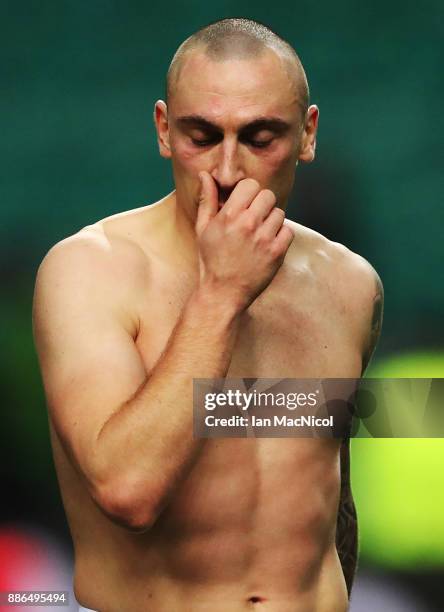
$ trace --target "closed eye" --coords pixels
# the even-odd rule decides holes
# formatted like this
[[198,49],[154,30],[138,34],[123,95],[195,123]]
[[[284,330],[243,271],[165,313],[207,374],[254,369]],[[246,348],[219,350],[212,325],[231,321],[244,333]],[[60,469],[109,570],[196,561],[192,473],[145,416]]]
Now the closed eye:
[[[267,140],[256,140],[248,138],[245,138],[240,141],[243,143],[256,148],[264,148],[268,146],[273,142],[274,138],[271,138]],[[212,145],[217,143],[222,139],[218,137],[214,137],[206,139],[199,139],[190,137],[193,144],[199,147],[203,147]]]
[[244,141],[245,143],[250,145],[256,148],[264,148],[268,146],[272,143],[274,139],[272,137],[271,139],[264,141],[257,141],[253,139],[248,139]]
[[192,131],[188,134],[193,144],[199,147],[203,147],[211,145],[216,144],[223,140],[223,134],[217,131],[209,130],[198,129]]
[[[263,117],[265,118],[259,118],[245,125],[239,130],[238,135],[239,142],[251,147],[259,149],[263,149],[271,145],[275,139],[286,134],[289,130],[291,126],[289,123],[279,118]],[[223,129],[218,125],[199,115],[190,115],[177,118],[177,123],[182,132],[189,137],[190,141],[194,146],[203,148],[220,143],[224,137]]]
[[273,141],[277,135],[276,132],[270,129],[247,129],[242,132],[239,136],[239,140],[243,143],[256,148],[264,148],[270,145]]
[[206,139],[201,139],[191,138],[192,143],[197,146],[202,147],[208,146],[212,144],[218,143],[218,139],[214,138]]

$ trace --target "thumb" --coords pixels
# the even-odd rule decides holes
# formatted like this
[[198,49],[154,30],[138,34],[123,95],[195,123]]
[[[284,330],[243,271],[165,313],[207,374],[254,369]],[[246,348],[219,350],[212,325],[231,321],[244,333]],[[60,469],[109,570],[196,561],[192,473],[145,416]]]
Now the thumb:
[[196,230],[197,234],[202,233],[212,218],[217,214],[218,208],[218,191],[215,181],[209,173],[205,171],[201,171],[199,174],[199,178],[201,182],[201,189],[200,189],[198,206],[196,224]]

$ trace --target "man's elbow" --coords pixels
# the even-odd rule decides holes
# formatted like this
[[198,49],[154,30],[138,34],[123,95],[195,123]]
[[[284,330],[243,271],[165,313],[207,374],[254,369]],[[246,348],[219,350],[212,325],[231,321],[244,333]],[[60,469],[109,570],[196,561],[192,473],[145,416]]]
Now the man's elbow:
[[159,514],[159,504],[154,501],[155,497],[152,492],[146,490],[146,483],[145,481],[143,489],[140,484],[136,485],[127,481],[125,482],[110,482],[103,486],[92,495],[95,501],[106,516],[115,523],[128,530],[137,533],[142,533],[148,531],[155,523]]

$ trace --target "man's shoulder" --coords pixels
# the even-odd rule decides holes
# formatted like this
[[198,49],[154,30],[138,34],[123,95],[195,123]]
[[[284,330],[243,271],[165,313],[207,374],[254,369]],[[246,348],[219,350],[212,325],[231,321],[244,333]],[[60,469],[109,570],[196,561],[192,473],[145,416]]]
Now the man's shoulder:
[[91,277],[97,282],[106,278],[119,276],[129,264],[131,258],[134,264],[139,259],[137,250],[132,243],[117,236],[108,236],[99,225],[95,224],[83,228],[74,234],[62,239],[50,248],[40,264],[38,274],[47,276],[58,277],[58,283],[68,282],[73,277],[79,280]]
[[109,217],[82,228],[77,232],[61,240],[49,249],[39,267],[35,281],[34,307],[45,307],[46,303],[61,302],[64,294],[63,300],[74,299],[87,303],[92,303],[127,313],[126,319],[131,319],[133,315],[129,313],[129,304],[137,304],[144,287],[148,284],[150,276],[150,259],[130,233],[119,230],[126,226],[113,220],[111,225]]
[[312,229],[290,220],[286,219],[285,223],[294,231],[295,237],[289,251],[289,261],[290,265],[299,260],[303,256],[304,261],[309,262],[310,270],[320,282],[326,281],[335,287],[336,291],[344,294],[350,297],[351,293],[360,299],[372,301],[375,293],[375,288],[382,287],[380,278],[373,266],[363,257],[342,244],[329,239]]
[[328,239],[315,231],[291,221],[286,221],[295,235],[289,255],[290,268],[294,267],[300,275],[300,261],[313,286],[317,288],[316,295],[337,314],[340,320],[345,321],[350,334],[358,342],[363,358],[363,371],[367,365],[377,342],[381,330],[384,297],[383,286],[380,278],[373,266],[363,257],[341,244]]
[[150,260],[150,237],[155,235],[157,216],[154,211],[155,206],[151,205],[122,212],[108,216],[82,228],[78,231],[61,240],[51,247],[40,264],[39,273],[53,274],[60,275],[60,283],[71,274],[76,276],[93,277],[96,282],[103,280],[120,280],[124,282],[137,279],[138,272],[145,272]]

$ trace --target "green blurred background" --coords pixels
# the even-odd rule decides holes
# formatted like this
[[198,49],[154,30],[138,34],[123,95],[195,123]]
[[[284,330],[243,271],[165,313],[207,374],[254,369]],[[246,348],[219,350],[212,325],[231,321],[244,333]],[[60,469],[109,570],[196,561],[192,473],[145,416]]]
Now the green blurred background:
[[[1,506],[0,523],[34,524],[69,542],[51,459],[45,407],[31,331],[31,304],[34,278],[39,262],[53,243],[104,216],[155,201],[173,188],[169,163],[158,156],[152,119],[153,104],[164,93],[164,76],[175,49],[185,37],[208,22],[225,17],[241,16],[261,20],[289,41],[299,53],[309,78],[312,99],[321,109],[316,163],[299,168],[287,216],[312,227],[360,253],[376,267],[384,283],[386,301],[383,334],[370,371],[375,376],[444,376],[444,307],[442,175],[443,33],[443,2],[326,2],[198,2],[158,4],[139,1],[38,1],[1,1],[1,164],[2,334],[1,379],[4,405],[0,462],[7,498]],[[353,441],[353,481],[361,523],[361,568],[409,579],[414,575],[418,588],[431,606],[442,596],[438,576],[444,565],[444,521],[441,517],[444,464],[444,445],[439,441],[361,441]]]

